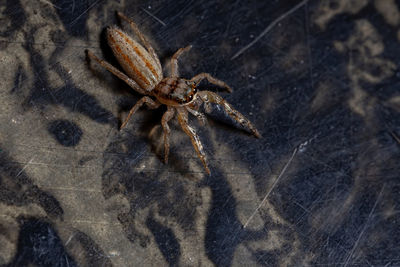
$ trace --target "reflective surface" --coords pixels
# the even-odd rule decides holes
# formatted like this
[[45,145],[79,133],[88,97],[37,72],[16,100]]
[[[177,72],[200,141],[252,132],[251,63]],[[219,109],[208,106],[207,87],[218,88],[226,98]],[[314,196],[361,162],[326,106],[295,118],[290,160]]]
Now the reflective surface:
[[[398,112],[400,108],[398,63],[400,59],[400,5],[391,0],[311,1],[286,17],[260,37],[274,20],[301,1],[149,1],[145,4],[140,1],[28,1],[14,0],[1,3],[0,46],[1,54],[0,131],[0,264],[50,266],[213,266],[286,266],[323,265],[398,266],[400,262],[399,193],[400,128]],[[141,109],[122,132],[117,127],[140,96],[111,74],[86,60],[85,49],[89,49],[112,64],[118,66],[105,39],[105,28],[110,25],[119,25],[115,13],[117,9],[136,21],[155,48],[168,75],[168,58],[179,48],[192,44],[192,50],[180,59],[180,76],[188,78],[200,72],[208,72],[229,84],[235,90],[230,94],[204,82],[199,89],[216,91],[253,122],[264,138],[256,139],[226,117],[222,109],[215,105],[209,107],[208,123],[204,127],[191,115],[190,123],[197,130],[209,160],[211,176],[206,174],[188,138],[175,119],[172,123],[170,163],[164,166],[160,120],[165,109],[151,110]],[[235,58],[234,54],[255,40],[256,41]]]

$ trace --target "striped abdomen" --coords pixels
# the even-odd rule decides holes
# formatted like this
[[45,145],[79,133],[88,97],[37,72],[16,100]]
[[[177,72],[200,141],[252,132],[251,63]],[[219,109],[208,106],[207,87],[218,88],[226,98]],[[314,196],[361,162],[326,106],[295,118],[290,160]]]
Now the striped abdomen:
[[172,106],[178,106],[187,104],[191,102],[194,98],[198,90],[195,87],[195,83],[185,79],[172,77],[164,78],[155,88],[153,93],[161,103]]
[[107,29],[107,37],[109,46],[112,48],[114,54],[121,66],[129,77],[130,77],[144,89],[150,92],[162,79],[162,68],[152,57],[145,48],[126,34],[117,28],[112,27]]

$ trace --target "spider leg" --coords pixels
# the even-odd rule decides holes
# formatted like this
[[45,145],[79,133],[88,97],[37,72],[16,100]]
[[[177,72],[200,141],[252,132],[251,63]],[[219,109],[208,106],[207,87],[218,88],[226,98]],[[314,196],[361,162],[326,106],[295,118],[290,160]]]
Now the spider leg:
[[129,23],[131,27],[134,32],[139,38],[140,40],[144,45],[150,54],[156,62],[157,66],[159,69],[159,71],[162,71],[162,68],[158,57],[155,51],[148,40],[146,38],[141,32],[135,23],[130,18],[126,17],[123,13],[119,12],[117,12],[117,15],[122,19]]
[[203,127],[207,121],[207,120],[204,114],[196,110],[190,108],[186,106],[186,109],[193,115],[197,117],[200,122]]
[[172,57],[170,61],[171,67],[171,77],[177,77],[179,76],[178,67],[178,63],[177,61],[180,56],[185,52],[189,51],[192,47],[192,45],[190,45],[183,48],[181,48],[176,51]]
[[94,55],[91,51],[87,50],[87,54],[89,58],[94,60],[98,62],[101,66],[105,68],[113,74],[122,80],[126,83],[136,91],[142,94],[146,95],[148,93],[142,89],[134,80],[130,78],[126,75],[110,64]]
[[136,103],[130,111],[127,117],[121,126],[120,130],[121,130],[125,127],[129,120],[132,115],[144,104],[146,104],[150,109],[154,109],[158,108],[161,104],[157,102],[156,102],[149,97],[148,96],[144,96]]
[[252,134],[258,138],[262,138],[260,134],[253,124],[245,117],[239,112],[236,110],[227,102],[220,96],[217,94],[213,92],[207,91],[202,91],[198,93],[200,97],[205,103],[205,104],[210,103],[215,103],[223,107],[224,109],[230,117],[239,123],[244,127],[249,129],[252,133]]
[[175,113],[175,112],[174,108],[168,106],[168,107],[167,111],[163,114],[161,123],[163,128],[164,134],[164,154],[165,152],[164,161],[166,163],[168,163],[169,150],[170,144],[169,146],[169,141],[170,129],[168,125],[168,121],[172,119]]
[[206,156],[204,152],[203,147],[199,138],[194,129],[188,125],[188,115],[187,111],[183,108],[177,108],[177,113],[178,121],[185,133],[190,137],[192,144],[196,151],[198,156],[202,162],[203,165],[208,175],[210,175],[210,171],[207,165]]
[[197,84],[201,82],[204,79],[208,79],[206,80],[210,83],[218,86],[224,88],[230,93],[232,92],[232,88],[229,86],[224,82],[216,78],[215,78],[208,73],[200,73],[191,78],[191,81],[193,81]]

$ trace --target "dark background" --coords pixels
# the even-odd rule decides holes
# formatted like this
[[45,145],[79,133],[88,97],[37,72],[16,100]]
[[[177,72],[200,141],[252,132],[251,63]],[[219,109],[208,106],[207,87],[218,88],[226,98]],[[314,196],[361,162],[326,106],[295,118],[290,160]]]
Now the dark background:
[[[1,0],[0,24],[0,266],[166,266],[400,266],[400,192],[399,169],[400,130],[399,123],[400,3],[394,0],[311,0],[262,34],[273,21],[292,8],[301,1],[135,1]],[[204,145],[212,174],[206,174],[189,140],[176,122],[172,122],[170,164],[164,165],[161,160],[163,153],[160,120],[165,107],[155,110],[141,109],[122,132],[117,127],[140,95],[96,64],[87,62],[85,48],[117,66],[104,37],[105,27],[119,23],[114,11],[121,11],[136,22],[155,48],[164,67],[175,50],[190,44],[194,47],[180,59],[181,76],[188,78],[200,72],[208,72],[232,86],[232,95],[204,82],[200,89],[215,90],[255,124],[264,138],[256,139],[227,118],[218,106],[214,106],[205,127],[191,119]],[[236,53],[254,40],[258,40],[236,58]]]

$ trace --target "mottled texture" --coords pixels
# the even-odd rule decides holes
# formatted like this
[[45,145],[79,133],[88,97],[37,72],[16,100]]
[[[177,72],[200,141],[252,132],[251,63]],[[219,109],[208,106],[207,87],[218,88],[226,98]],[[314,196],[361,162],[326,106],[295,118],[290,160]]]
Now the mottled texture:
[[[300,2],[291,0],[269,1],[197,1],[175,0],[163,1],[47,0],[33,1],[7,0],[1,2],[0,47],[0,265],[9,266],[37,265],[66,266],[393,266],[400,266],[400,181],[399,177],[400,145],[399,47],[400,43],[399,0],[311,0],[269,29],[272,22]],[[188,138],[175,117],[169,121],[171,147],[168,164],[163,164],[164,150],[163,126],[159,124],[167,110],[165,106],[152,110],[140,109],[123,131],[118,131],[118,124],[142,96],[125,83],[93,62],[87,62],[84,50],[88,49],[123,72],[107,41],[107,27],[116,25],[130,36],[137,37],[127,23],[117,21],[116,10],[122,12],[135,21],[157,52],[167,77],[171,76],[169,60],[180,47],[194,46],[179,59],[179,77],[189,79],[198,73],[208,72],[233,86],[231,95],[204,80],[197,86],[198,90],[216,92],[256,125],[263,138],[257,139],[238,129],[242,126],[232,120],[221,105],[211,103],[205,106],[209,127],[202,127],[203,117],[189,116],[190,126],[196,130],[208,159],[211,176],[207,175]]]

